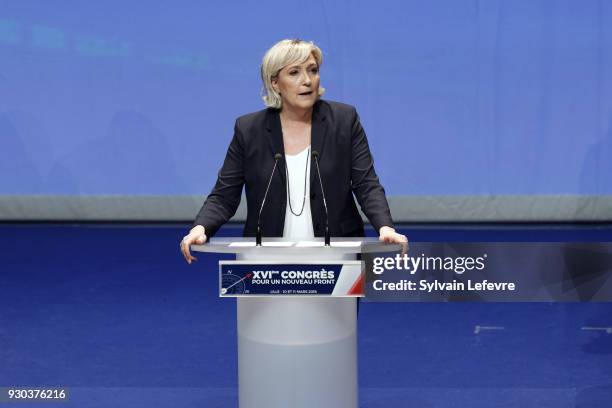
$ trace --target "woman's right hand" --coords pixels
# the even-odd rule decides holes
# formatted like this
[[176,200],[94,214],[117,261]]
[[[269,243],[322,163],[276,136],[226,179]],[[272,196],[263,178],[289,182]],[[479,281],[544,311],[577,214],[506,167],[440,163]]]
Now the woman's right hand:
[[184,236],[180,244],[180,248],[183,255],[188,264],[191,264],[192,261],[197,261],[197,258],[191,255],[190,250],[190,245],[202,245],[206,242],[207,238],[205,232],[205,228],[201,225],[197,225],[192,228],[188,234]]

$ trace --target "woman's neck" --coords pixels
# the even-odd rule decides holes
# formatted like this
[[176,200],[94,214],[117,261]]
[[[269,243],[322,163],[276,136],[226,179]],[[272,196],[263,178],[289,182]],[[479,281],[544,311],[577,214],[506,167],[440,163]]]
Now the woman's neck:
[[280,113],[280,118],[282,130],[284,148],[285,154],[294,155],[304,150],[310,144],[311,136],[311,128],[312,108],[308,110],[299,110],[299,111],[288,109],[285,105]]
[[311,123],[313,109],[312,107],[308,109],[292,109],[284,105],[280,112],[280,116],[283,122],[288,123]]

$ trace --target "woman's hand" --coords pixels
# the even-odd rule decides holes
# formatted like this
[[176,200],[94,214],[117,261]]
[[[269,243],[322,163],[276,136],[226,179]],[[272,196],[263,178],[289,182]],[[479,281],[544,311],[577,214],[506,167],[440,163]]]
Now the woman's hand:
[[207,238],[205,232],[205,228],[201,225],[197,225],[190,230],[189,234],[184,236],[180,244],[180,248],[183,255],[188,264],[191,264],[192,261],[197,261],[197,258],[190,254],[190,245],[194,244],[198,245],[202,245],[206,242]]
[[394,243],[402,245],[402,254],[407,253],[408,249],[408,240],[406,236],[398,233],[392,227],[384,226],[379,229],[379,240],[385,243]]

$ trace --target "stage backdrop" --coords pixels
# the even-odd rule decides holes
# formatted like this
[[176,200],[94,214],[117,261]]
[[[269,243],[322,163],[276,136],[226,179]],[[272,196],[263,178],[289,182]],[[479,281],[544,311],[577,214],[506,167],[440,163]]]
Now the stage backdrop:
[[3,0],[0,9],[0,219],[191,219],[214,182],[231,136],[236,116],[263,108],[258,65],[266,49],[280,39],[297,37],[314,41],[323,49],[322,84],[328,89],[325,98],[356,105],[369,138],[378,172],[390,198],[395,218],[400,221],[509,220],[612,220],[612,4],[606,1],[464,0],[413,1],[205,2],[200,1],[150,2],[105,1],[101,2]]

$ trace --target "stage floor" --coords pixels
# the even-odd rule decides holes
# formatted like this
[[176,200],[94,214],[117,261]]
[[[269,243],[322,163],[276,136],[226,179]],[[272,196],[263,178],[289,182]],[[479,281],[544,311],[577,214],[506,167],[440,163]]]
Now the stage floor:
[[[130,225],[108,224],[71,225],[37,224],[1,224],[0,235],[0,387],[68,386],[71,390],[71,401],[60,406],[85,407],[237,407],[237,387],[235,301],[217,297],[217,256],[200,254],[199,261],[189,267],[184,261],[177,246],[188,225]],[[359,358],[360,408],[416,407],[612,407],[612,328],[612,303],[505,303],[361,303],[359,318]],[[412,241],[568,241],[612,241],[612,227],[603,225],[495,226],[416,226],[402,228]],[[219,233],[228,236],[240,236],[240,227],[230,224]],[[16,407],[41,406],[20,402]]]

